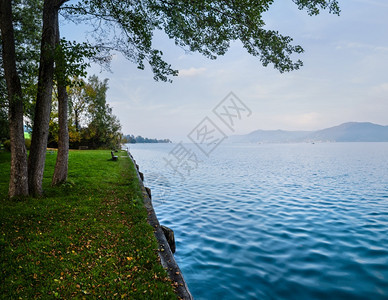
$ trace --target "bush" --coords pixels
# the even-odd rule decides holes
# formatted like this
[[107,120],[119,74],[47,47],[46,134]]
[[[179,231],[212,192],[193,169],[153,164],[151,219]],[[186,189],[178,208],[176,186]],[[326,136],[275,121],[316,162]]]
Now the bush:
[[[3,142],[4,148],[8,151],[10,152],[11,150],[11,144],[10,140],[7,140]],[[25,145],[28,151],[29,150],[30,150],[31,143],[31,139],[25,139]]]
[[11,150],[11,144],[10,140],[5,140],[3,144],[5,149],[10,152]]
[[25,143],[27,151],[28,150],[30,150],[31,143],[31,139],[25,139]]

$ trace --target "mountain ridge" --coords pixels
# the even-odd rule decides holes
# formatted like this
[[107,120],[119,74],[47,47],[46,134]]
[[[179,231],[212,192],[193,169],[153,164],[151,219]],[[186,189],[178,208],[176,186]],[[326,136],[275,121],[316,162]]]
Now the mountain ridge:
[[229,142],[234,143],[287,143],[310,142],[388,142],[388,126],[381,125],[368,122],[347,122],[336,126],[314,131],[302,131],[272,130],[256,130],[248,134],[242,135],[235,135],[228,138]]

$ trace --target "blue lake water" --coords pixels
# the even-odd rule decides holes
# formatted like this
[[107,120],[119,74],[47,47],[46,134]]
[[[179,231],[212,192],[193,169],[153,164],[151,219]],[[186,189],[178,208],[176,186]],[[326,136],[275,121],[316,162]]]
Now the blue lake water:
[[195,299],[388,299],[388,143],[323,143],[319,144],[222,144],[208,157],[202,156],[193,144],[183,144],[183,148],[196,154],[200,162],[190,168],[181,167],[174,170],[165,162],[178,157],[183,158],[184,151],[177,152],[177,144],[144,144],[130,145],[130,150],[145,175],[145,182],[152,190],[154,207],[161,223],[170,227],[175,231],[177,246],[176,259]]

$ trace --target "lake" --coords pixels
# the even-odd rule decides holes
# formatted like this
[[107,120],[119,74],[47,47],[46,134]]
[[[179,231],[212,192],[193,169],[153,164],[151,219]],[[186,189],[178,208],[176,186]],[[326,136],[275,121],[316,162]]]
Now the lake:
[[[207,158],[194,144],[130,144],[130,150],[145,176],[145,185],[151,187],[154,207],[161,224],[171,227],[175,233],[177,249],[175,256],[194,299],[388,299],[388,143],[245,144],[224,144],[219,145]],[[179,169],[171,164],[174,160],[181,163]],[[187,164],[181,162],[185,159],[191,158]]]

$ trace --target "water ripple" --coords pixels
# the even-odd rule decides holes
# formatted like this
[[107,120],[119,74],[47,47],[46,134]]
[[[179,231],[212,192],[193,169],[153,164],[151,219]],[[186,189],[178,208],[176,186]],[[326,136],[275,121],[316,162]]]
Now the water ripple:
[[[153,191],[155,207],[161,223],[174,229],[177,242],[176,257],[195,299],[388,299],[388,171],[388,143],[342,144],[260,145],[226,145],[218,148],[214,155],[204,161],[183,183],[165,168],[162,158],[172,149],[172,145],[135,145],[131,150],[146,177],[150,174],[150,186]],[[155,170],[162,170],[163,180],[155,181]],[[170,188],[168,195],[158,192],[166,187]]]

